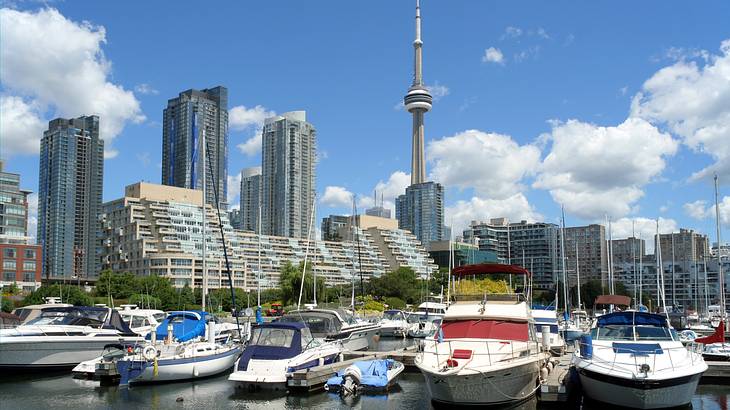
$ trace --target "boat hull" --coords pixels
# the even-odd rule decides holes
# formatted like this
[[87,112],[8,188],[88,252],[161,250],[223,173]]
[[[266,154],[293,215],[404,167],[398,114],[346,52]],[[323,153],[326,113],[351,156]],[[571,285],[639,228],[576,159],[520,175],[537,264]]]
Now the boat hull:
[[228,351],[214,355],[185,359],[166,359],[158,360],[156,373],[153,364],[148,364],[139,375],[129,380],[129,383],[146,383],[165,382],[194,379],[212,376],[223,372],[233,367],[241,352],[241,348],[235,348]]
[[667,380],[634,380],[610,376],[586,370],[581,368],[578,372],[584,394],[591,399],[605,403],[617,406],[645,409],[652,409],[681,406],[690,403],[701,377],[701,373]]
[[342,337],[339,336],[325,339],[328,341],[340,341],[342,344],[345,350],[354,351],[367,350],[371,348],[375,348],[377,345],[376,335],[377,337],[379,330],[378,326],[375,325],[354,330],[350,332],[342,334]]
[[14,369],[31,371],[37,369],[56,369],[60,370],[72,368],[82,362],[94,359],[100,355],[106,345],[120,342],[131,343],[143,340],[139,338],[124,338],[107,336],[99,337],[69,336],[63,340],[53,341],[30,337],[18,337],[16,341],[6,337],[0,344],[0,369]]
[[536,390],[539,367],[538,360],[521,363],[513,366],[490,370],[484,370],[480,373],[471,372],[467,374],[463,373],[445,376],[421,369],[432,401],[439,404],[450,405],[500,405],[518,402],[526,399],[532,396]]

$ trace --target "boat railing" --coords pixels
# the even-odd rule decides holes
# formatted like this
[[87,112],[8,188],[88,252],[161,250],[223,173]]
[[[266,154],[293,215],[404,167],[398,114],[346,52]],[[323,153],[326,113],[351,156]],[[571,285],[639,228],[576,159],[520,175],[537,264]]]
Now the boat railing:
[[[503,364],[541,353],[539,341],[522,341],[491,339],[476,340],[472,339],[455,339],[441,341],[433,340],[433,351],[428,348],[430,343],[426,344],[420,355],[424,356],[430,354],[435,356],[436,367],[445,371],[461,369],[478,357],[486,356],[486,363],[490,366],[497,364]],[[509,350],[502,349],[505,345],[509,345]],[[484,361],[479,364],[484,366]]]
[[[593,352],[610,350],[612,354],[612,360],[604,359],[605,355],[592,355],[592,364],[606,368],[611,371],[617,371],[626,373],[630,373],[635,377],[640,376],[644,376],[649,373],[653,374],[669,370],[674,371],[690,366],[691,367],[703,361],[701,353],[701,347],[695,343],[691,343],[685,346],[669,347],[661,347],[652,351],[645,349],[633,349],[622,347],[618,353],[613,346],[600,346],[592,345]],[[657,359],[662,357],[665,352],[670,365],[661,368],[657,368]],[[583,350],[581,348],[588,345],[579,340],[575,340],[576,354],[580,355]],[[625,358],[628,353],[633,360],[633,364],[636,370],[628,369],[626,361],[618,361]],[[651,355],[651,365],[649,369],[643,368],[643,365],[648,364],[646,358]],[[675,360],[680,358],[686,360],[680,360],[675,364]],[[685,362],[689,357],[689,363]]]

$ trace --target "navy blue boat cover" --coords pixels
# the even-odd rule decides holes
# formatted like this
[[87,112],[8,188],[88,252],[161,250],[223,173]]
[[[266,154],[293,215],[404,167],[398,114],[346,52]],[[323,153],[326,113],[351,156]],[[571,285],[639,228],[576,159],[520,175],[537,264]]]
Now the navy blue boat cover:
[[667,322],[665,317],[661,315],[644,312],[630,311],[626,312],[616,312],[603,315],[598,318],[598,327],[609,325],[643,325],[663,327],[667,327]]
[[[196,311],[179,311],[171,312],[160,324],[156,329],[157,339],[160,340],[167,337],[167,332],[168,324],[172,322],[173,326],[173,338],[180,342],[184,342],[205,335],[207,312],[195,310]],[[148,334],[146,339],[151,339],[151,334]]]
[[292,358],[302,353],[301,330],[307,326],[301,322],[272,322],[252,326],[252,334],[258,329],[272,328],[273,329],[289,329],[294,330],[293,338],[289,347],[265,346],[256,345],[257,341],[252,338],[247,346],[244,350],[239,360],[238,370],[246,371],[250,359],[265,360],[280,360]]
[[663,354],[663,350],[659,343],[649,343],[651,344],[643,343],[628,343],[614,342],[612,345],[613,351],[616,353],[627,353],[632,354],[635,356],[645,356],[651,354]]

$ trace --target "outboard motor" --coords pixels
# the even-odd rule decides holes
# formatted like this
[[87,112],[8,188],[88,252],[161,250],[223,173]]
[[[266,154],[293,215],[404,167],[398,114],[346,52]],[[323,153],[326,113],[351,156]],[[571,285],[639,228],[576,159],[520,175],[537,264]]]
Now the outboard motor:
[[362,378],[362,374],[359,368],[353,365],[345,369],[343,377],[343,383],[340,392],[341,396],[347,396],[351,394],[356,394],[360,384]]

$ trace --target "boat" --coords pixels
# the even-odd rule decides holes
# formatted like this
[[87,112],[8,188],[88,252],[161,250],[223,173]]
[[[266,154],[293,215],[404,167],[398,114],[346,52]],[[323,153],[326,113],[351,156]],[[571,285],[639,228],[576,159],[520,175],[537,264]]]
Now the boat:
[[693,342],[701,344],[703,348],[702,353],[704,359],[708,361],[730,361],[730,343],[725,342],[724,321],[721,320],[712,334],[708,336],[694,339]]
[[708,367],[699,353],[693,349],[685,347],[665,316],[646,312],[624,311],[604,314],[596,319],[590,333],[581,339],[578,351],[573,354],[572,362],[579,376],[584,394],[591,399],[615,406],[648,409],[681,406],[690,403],[702,374]]
[[405,336],[409,326],[405,312],[398,310],[385,310],[382,318],[379,322],[379,333],[381,337],[386,337]]
[[336,373],[336,375],[328,379],[324,387],[326,391],[337,392],[344,396],[366,392],[379,392],[386,391],[395,384],[396,379],[404,369],[404,365],[401,363],[392,359],[376,359],[378,360],[357,361],[345,369]]
[[64,307],[70,307],[74,305],[69,304],[61,303],[61,298],[53,297],[48,297],[43,300],[46,302],[45,304],[31,305],[20,307],[13,310],[12,314],[19,316],[21,320],[21,324],[28,322],[36,318],[41,314],[43,310],[47,308]]
[[284,390],[292,372],[330,363],[341,361],[344,348],[339,341],[325,342],[313,336],[308,326],[301,322],[272,322],[253,325],[251,333],[251,338],[235,366],[235,370],[228,379],[237,383],[237,387],[242,387],[252,390],[262,389],[271,390]]
[[424,312],[414,312],[409,315],[408,320],[409,326],[406,335],[410,338],[423,338],[434,335],[440,325],[443,316],[439,315],[429,315]]
[[341,342],[345,349],[352,351],[365,350],[375,346],[380,325],[359,320],[343,309],[310,308],[312,309],[294,310],[285,314],[278,320],[285,323],[300,322],[306,325],[314,338],[318,338],[325,342],[336,341]]
[[116,310],[110,308],[66,306],[67,307],[45,307],[39,316],[15,328],[0,330],[0,369],[17,369],[22,370],[71,368],[80,363],[97,357],[107,344],[142,342],[142,338],[131,330]]
[[556,311],[553,309],[531,309],[531,313],[534,320],[534,324],[535,332],[539,338],[545,330],[548,334],[548,344],[550,352],[556,355],[561,355],[565,348],[565,342],[558,330],[558,323]]
[[133,346],[121,345],[108,348],[101,357],[80,364],[74,369],[74,373],[88,375],[92,370],[97,373],[114,365],[120,378],[120,385],[140,383],[167,382],[201,378],[219,374],[232,367],[242,352],[239,343],[228,343],[222,344],[215,341],[215,323],[206,311],[179,311],[170,313],[155,330],[148,335],[146,341]]
[[121,305],[119,312],[122,318],[129,326],[132,331],[143,336],[145,336],[153,330],[157,328],[167,315],[166,313],[160,310],[152,309],[141,309],[136,306],[138,305]]
[[[441,405],[507,405],[531,398],[537,389],[539,372],[543,361],[547,360],[547,355],[542,353],[533,328],[534,323],[525,295],[521,293],[506,294],[456,295],[447,310],[436,336],[424,340],[423,351],[416,356],[415,363],[424,377],[432,402]],[[523,275],[527,283],[528,271],[519,266],[495,264],[480,264],[456,267],[451,274],[461,277],[462,283],[470,276],[497,274]]]

